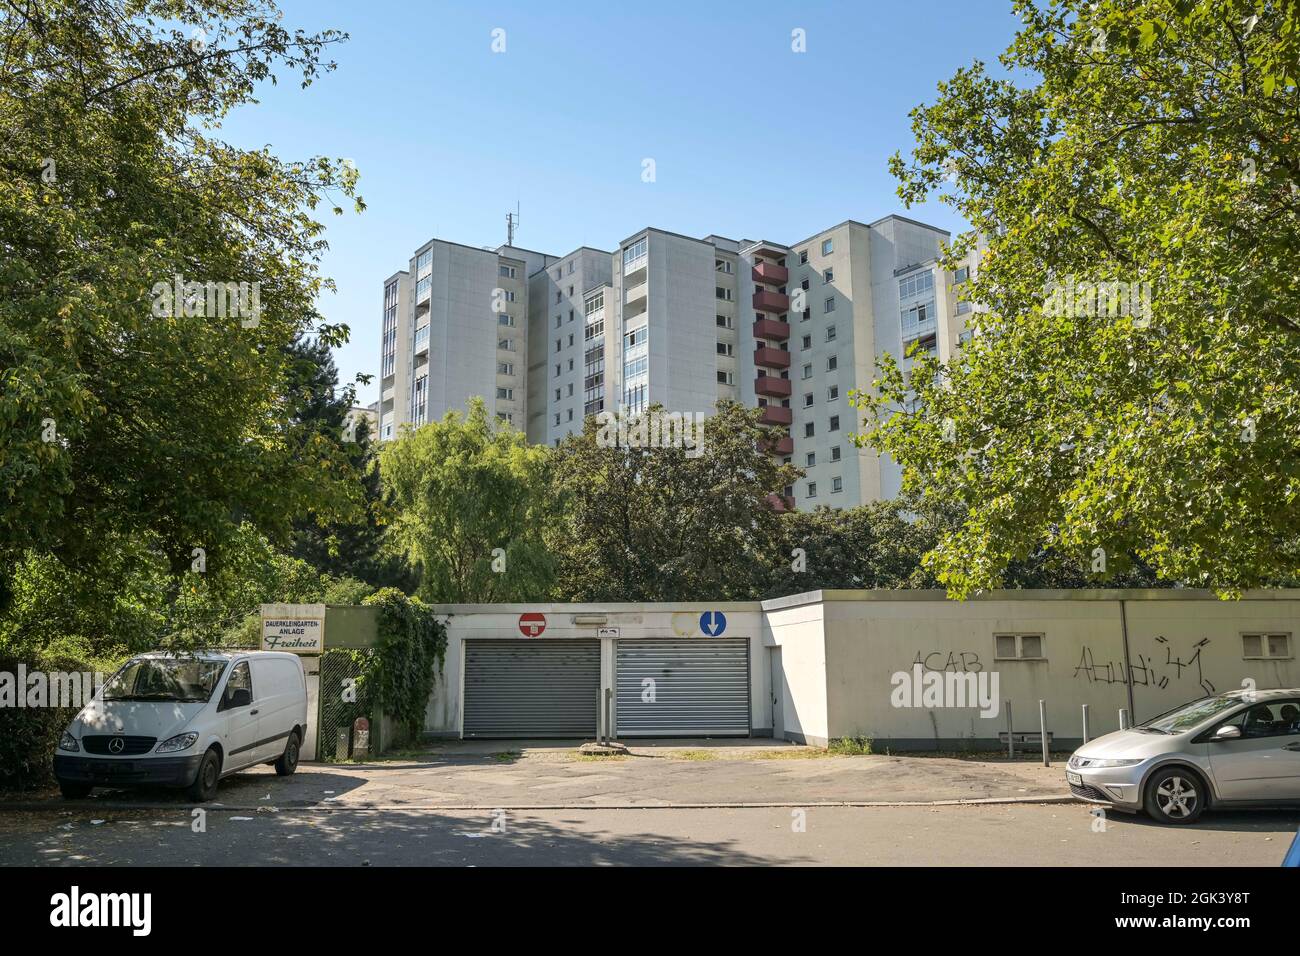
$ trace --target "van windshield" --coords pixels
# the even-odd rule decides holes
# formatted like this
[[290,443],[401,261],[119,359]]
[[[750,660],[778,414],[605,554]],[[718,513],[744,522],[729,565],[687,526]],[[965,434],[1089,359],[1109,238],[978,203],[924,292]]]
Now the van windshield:
[[103,699],[110,701],[152,701],[207,702],[212,696],[226,665],[226,661],[189,659],[159,659],[147,658],[130,661],[104,685]]

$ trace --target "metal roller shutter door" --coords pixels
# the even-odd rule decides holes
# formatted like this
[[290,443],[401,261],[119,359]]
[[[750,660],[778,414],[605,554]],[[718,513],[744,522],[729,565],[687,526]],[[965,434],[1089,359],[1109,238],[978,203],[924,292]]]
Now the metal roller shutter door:
[[[700,736],[749,735],[750,727],[749,639],[702,638],[681,640],[669,639],[626,640],[616,643],[616,727],[618,737],[649,736]],[[654,678],[655,702],[643,701],[643,679]]]
[[464,704],[464,737],[582,737],[591,738],[595,733],[600,675],[600,646],[598,640],[470,640],[465,644]]

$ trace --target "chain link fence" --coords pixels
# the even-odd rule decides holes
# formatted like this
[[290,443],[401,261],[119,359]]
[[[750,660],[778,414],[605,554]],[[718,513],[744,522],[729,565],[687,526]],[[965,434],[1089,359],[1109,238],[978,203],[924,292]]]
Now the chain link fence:
[[324,762],[337,762],[348,755],[339,753],[338,734],[340,730],[350,731],[353,723],[358,717],[365,717],[371,722],[372,732],[378,715],[373,713],[366,685],[365,676],[372,661],[372,652],[365,650],[335,649],[326,651],[320,658],[319,712],[317,741],[318,759]]

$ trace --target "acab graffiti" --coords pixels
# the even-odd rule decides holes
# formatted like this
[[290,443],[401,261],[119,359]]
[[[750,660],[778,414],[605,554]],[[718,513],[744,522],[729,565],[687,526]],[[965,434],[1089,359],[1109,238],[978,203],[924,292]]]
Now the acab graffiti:
[[1163,647],[1164,662],[1159,662],[1160,651],[1148,652],[1139,651],[1135,654],[1127,678],[1123,661],[1096,662],[1092,649],[1087,645],[1082,646],[1080,660],[1074,671],[1075,679],[1081,677],[1090,683],[1117,684],[1131,683],[1136,687],[1154,687],[1162,690],[1184,679],[1194,680],[1207,695],[1216,693],[1215,685],[1204,675],[1201,657],[1203,648],[1211,642],[1206,637],[1194,644],[1184,660],[1183,652],[1176,654],[1168,639],[1158,635],[1154,641]]

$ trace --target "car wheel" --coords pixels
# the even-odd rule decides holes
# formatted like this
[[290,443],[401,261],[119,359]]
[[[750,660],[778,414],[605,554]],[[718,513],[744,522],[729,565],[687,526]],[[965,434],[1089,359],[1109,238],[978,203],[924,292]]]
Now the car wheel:
[[217,753],[214,749],[209,749],[205,754],[200,764],[194,780],[188,789],[189,796],[197,802],[207,802],[216,796],[220,774],[220,760]]
[[72,782],[60,782],[59,787],[62,797],[66,799],[82,799],[88,796],[92,790],[92,785]]
[[294,730],[289,736],[284,752],[273,764],[278,775],[285,776],[293,774],[298,764],[300,746],[298,732]]
[[1190,824],[1198,819],[1206,805],[1206,788],[1199,778],[1190,772],[1181,768],[1171,768],[1157,771],[1149,780],[1146,788],[1145,809],[1152,818],[1161,823],[1170,824]]

